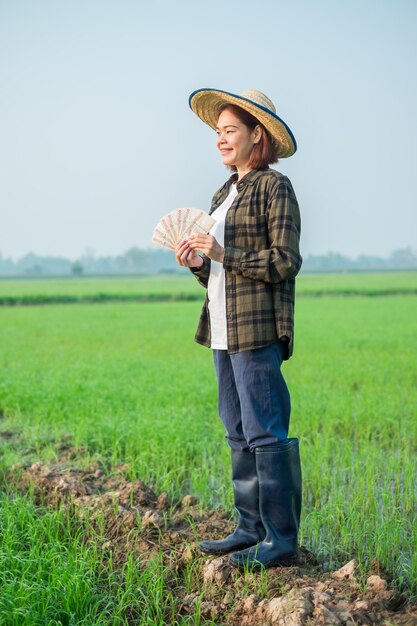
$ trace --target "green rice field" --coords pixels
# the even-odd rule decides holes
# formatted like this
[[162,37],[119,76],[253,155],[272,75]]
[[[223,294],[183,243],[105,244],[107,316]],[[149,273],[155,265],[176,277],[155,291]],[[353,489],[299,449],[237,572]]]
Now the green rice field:
[[[204,291],[191,276],[176,276],[126,279],[0,280],[0,301],[15,306],[0,306],[0,469],[2,481],[0,516],[0,624],[206,624],[197,607],[194,615],[178,617],[175,598],[170,593],[162,564],[156,559],[140,569],[128,556],[122,568],[116,566],[97,549],[98,541],[84,541],[85,527],[65,510],[39,506],[31,494],[17,491],[11,478],[32,462],[56,464],[61,443],[69,440],[76,454],[69,463],[82,469],[97,461],[109,470],[123,463],[128,480],[141,480],[175,500],[189,494],[197,497],[201,509],[222,507],[233,515],[229,452],[216,411],[216,388],[210,350],[193,343]],[[302,458],[304,502],[300,543],[310,550],[325,568],[336,567],[355,557],[364,575],[375,560],[393,583],[412,599],[417,596],[417,272],[300,276],[297,289],[295,355],[282,367],[292,395],[291,437],[299,437]],[[73,304],[45,300],[43,306],[19,306],[23,298],[44,298],[73,296]],[[109,293],[116,300],[95,305],[84,298]],[[150,301],[128,301],[132,293]],[[162,301],[152,301],[156,293]]]
[[[69,278],[15,279],[0,279],[0,305],[80,302],[85,301],[134,300],[203,299],[203,292],[194,277],[186,275],[173,274],[143,277],[107,278],[109,277],[91,278],[87,277],[78,279]],[[389,272],[377,273],[320,274],[303,274],[298,278],[297,285],[298,296],[345,295],[366,295],[370,296],[387,295],[417,295],[417,285],[416,272]]]

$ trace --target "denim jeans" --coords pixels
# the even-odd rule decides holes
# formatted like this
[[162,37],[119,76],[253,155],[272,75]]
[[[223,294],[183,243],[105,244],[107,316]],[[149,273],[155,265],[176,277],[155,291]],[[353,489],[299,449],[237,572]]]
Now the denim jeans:
[[290,413],[290,395],[281,371],[281,366],[285,345],[280,341],[265,347],[228,355],[227,350],[212,350],[218,384],[218,407],[220,417],[225,427],[228,444],[233,449],[243,450],[285,441],[288,436]]

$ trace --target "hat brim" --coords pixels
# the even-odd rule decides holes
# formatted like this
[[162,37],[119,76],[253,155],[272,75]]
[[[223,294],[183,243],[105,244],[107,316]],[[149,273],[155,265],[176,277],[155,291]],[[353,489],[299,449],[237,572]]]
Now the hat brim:
[[286,123],[272,111],[244,97],[221,90],[205,88],[194,91],[189,98],[189,104],[191,109],[207,124],[212,128],[216,129],[221,106],[225,104],[233,104],[238,106],[252,114],[269,132],[278,150],[278,158],[285,158],[294,154],[297,149],[297,145],[294,135]]

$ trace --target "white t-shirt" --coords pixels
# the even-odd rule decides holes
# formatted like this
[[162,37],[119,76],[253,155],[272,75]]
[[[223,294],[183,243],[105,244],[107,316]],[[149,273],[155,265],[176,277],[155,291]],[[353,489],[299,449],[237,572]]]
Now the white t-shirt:
[[[209,280],[208,283],[208,304],[210,320],[211,340],[211,348],[216,349],[227,349],[227,334],[226,311],[225,286],[225,272],[222,263],[211,260]],[[224,247],[224,232],[226,215],[234,200],[237,195],[237,189],[235,184],[232,184],[228,195],[224,202],[210,215],[216,220],[216,224],[211,228],[210,232],[222,247]]]

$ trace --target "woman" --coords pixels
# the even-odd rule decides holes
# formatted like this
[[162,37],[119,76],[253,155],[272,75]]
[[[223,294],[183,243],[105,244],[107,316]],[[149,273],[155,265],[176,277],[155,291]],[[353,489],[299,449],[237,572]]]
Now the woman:
[[297,557],[298,533],[301,505],[301,473],[297,439],[288,439],[290,408],[289,392],[281,372],[281,363],[290,357],[293,349],[294,279],[303,262],[299,253],[300,219],[297,201],[289,179],[268,166],[280,157],[290,157],[296,150],[296,142],[289,128],[276,114],[274,104],[260,91],[251,90],[240,95],[213,89],[201,89],[190,95],[190,107],[203,121],[216,130],[218,148],[224,164],[235,173],[214,195],[210,213],[217,222],[209,234],[193,235],[176,248],[176,257],[179,264],[188,267],[208,291],[195,340],[212,348],[218,384],[219,413],[226,430],[226,438],[231,449],[234,498],[239,520],[235,531],[223,540],[201,542],[202,552],[218,555],[231,553],[230,562],[237,567],[267,567],[292,563]]

